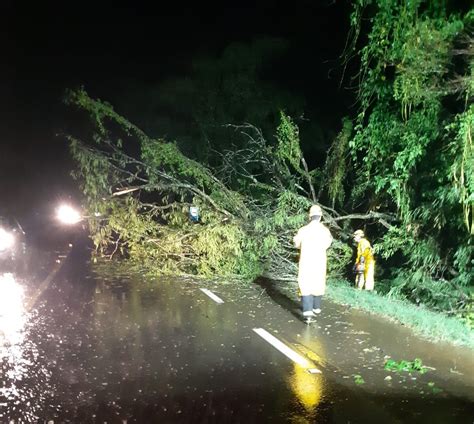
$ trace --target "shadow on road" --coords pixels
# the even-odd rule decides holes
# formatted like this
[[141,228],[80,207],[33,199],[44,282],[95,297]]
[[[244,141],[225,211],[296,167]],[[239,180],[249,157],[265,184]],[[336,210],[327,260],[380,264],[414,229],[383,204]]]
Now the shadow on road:
[[272,300],[279,305],[289,312],[296,318],[300,320],[302,319],[301,306],[299,302],[294,299],[289,298],[286,294],[282,293],[275,285],[275,283],[273,280],[263,277],[258,277],[253,283],[265,290]]

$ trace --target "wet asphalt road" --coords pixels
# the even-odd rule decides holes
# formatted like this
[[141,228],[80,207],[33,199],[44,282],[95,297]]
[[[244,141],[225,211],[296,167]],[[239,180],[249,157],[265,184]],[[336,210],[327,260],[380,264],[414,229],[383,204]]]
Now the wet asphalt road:
[[[34,277],[4,276],[2,280],[4,291],[0,320],[1,354],[0,422],[14,422],[141,423],[240,423],[286,422],[351,423],[390,422],[470,423],[474,421],[473,405],[468,378],[457,385],[450,381],[444,388],[441,376],[414,376],[385,379],[389,373],[377,366],[386,352],[369,342],[346,314],[326,303],[325,316],[309,328],[298,319],[298,305],[278,295],[267,282],[243,288],[234,285],[173,278],[148,279],[138,275],[117,274],[112,267],[99,275],[93,271],[83,255],[74,251],[66,258],[57,258],[66,255],[65,251],[57,252]],[[255,328],[264,329],[307,361],[306,365],[298,365],[257,334]],[[208,288],[225,302],[218,304],[203,292],[201,288]],[[361,364],[358,359],[360,351],[372,357],[373,364]],[[321,373],[311,374],[306,368],[315,368]]]

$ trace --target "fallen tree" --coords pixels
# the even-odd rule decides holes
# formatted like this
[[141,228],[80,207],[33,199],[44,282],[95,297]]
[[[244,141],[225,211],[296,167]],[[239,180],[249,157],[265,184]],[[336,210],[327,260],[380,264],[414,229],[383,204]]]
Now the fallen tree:
[[[301,151],[297,126],[283,112],[277,132],[277,145],[269,145],[258,129],[251,125],[235,126],[234,130],[246,138],[245,148],[221,153],[221,166],[212,169],[183,155],[175,143],[149,137],[137,127],[116,112],[109,104],[90,98],[84,90],[69,92],[69,102],[84,110],[92,118],[93,126],[82,140],[68,135],[73,157],[79,164],[74,176],[81,181],[89,216],[91,236],[94,242],[96,255],[110,258],[119,255],[156,273],[189,274],[205,276],[233,277],[249,280],[261,275],[282,279],[294,279],[296,266],[292,237],[298,228],[307,222],[307,210],[316,199],[314,183],[315,171],[309,169]],[[341,239],[347,232],[340,223],[351,218],[379,220],[385,225],[392,219],[389,215],[374,213],[340,216],[334,209],[321,205],[325,212],[324,219],[337,239],[330,252],[329,269],[333,275],[344,273],[352,255],[352,248]],[[191,205],[200,209],[200,223],[193,223],[187,214]]]
[[[297,228],[305,223],[310,204],[316,202],[325,210],[324,220],[337,240],[330,251],[329,270],[333,276],[344,275],[352,253],[346,238],[356,228],[364,228],[373,244],[377,260],[377,290],[381,293],[461,317],[472,324],[474,292],[473,268],[474,238],[474,170],[472,134],[474,126],[473,85],[473,12],[425,0],[408,3],[397,0],[354,2],[347,51],[341,56],[348,61],[357,56],[359,72],[354,76],[357,88],[358,115],[353,119],[345,119],[339,134],[324,154],[316,148],[311,159],[322,167],[313,170],[302,155],[297,125],[282,112],[275,139],[270,141],[255,127],[249,124],[220,128],[222,119],[203,122],[206,128],[220,127],[211,149],[212,161],[199,162],[184,154],[173,141],[151,138],[104,102],[93,100],[82,90],[70,93],[69,101],[83,110],[92,118],[93,129],[81,139],[69,137],[73,154],[79,165],[76,175],[82,182],[91,216],[101,215],[89,223],[97,254],[108,257],[120,255],[155,272],[238,277],[248,280],[265,273],[274,278],[294,279],[296,267],[291,239]],[[223,103],[205,102],[206,114],[192,117],[195,123],[232,104],[226,91],[220,98]],[[187,218],[190,205],[200,207],[201,219],[197,225]],[[199,150],[204,141],[189,134],[181,146],[193,140],[193,151]],[[223,151],[222,146],[228,146],[238,138],[237,149]],[[326,140],[318,139],[318,148],[325,146]],[[250,95],[239,107],[246,109]],[[230,112],[224,116],[237,120]]]

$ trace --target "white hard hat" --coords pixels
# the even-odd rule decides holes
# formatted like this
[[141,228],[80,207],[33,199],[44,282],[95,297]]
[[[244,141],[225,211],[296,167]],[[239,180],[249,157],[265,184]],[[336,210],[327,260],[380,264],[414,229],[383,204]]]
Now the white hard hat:
[[357,236],[364,237],[364,231],[360,229],[356,230],[353,234],[353,236]]
[[318,205],[312,205],[309,211],[309,215],[310,217],[315,216],[322,216],[322,210],[320,206]]

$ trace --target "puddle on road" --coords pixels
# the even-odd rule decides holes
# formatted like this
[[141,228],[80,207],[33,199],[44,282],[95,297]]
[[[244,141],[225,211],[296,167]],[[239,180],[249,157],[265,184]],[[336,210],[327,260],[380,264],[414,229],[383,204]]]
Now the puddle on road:
[[[296,345],[301,344],[303,350],[317,352],[334,380],[348,387],[356,387],[376,403],[383,404],[396,417],[400,417],[401,422],[415,422],[420,417],[427,421],[440,422],[474,422],[474,363],[472,350],[464,348],[456,348],[438,343],[430,343],[417,337],[408,329],[378,317],[371,316],[324,300],[323,315],[318,317],[316,325],[303,334],[298,334],[298,318],[293,325],[282,325],[284,318],[268,317],[259,317],[274,322],[278,331],[291,335]],[[259,286],[267,291],[272,302],[281,306],[282,315],[294,315],[299,313],[299,305],[292,285],[262,280]],[[399,361],[403,359],[411,360],[422,357],[424,364],[430,368],[426,374],[404,372],[396,373],[385,370],[384,363],[391,358]],[[463,369],[465,376],[452,371],[456,368]]]
[[[61,422],[216,422],[348,422],[359,422],[376,418],[385,422],[414,422],[422,416],[434,422],[461,422],[466,416],[466,402],[437,395],[430,398],[420,407],[408,407],[418,401],[411,391],[401,395],[399,391],[374,393],[354,384],[354,375],[362,374],[370,387],[370,378],[358,364],[350,374],[342,373],[328,361],[336,344],[333,337],[338,327],[349,329],[354,326],[349,317],[332,317],[330,323],[306,327],[285,308],[279,307],[266,291],[254,286],[239,288],[231,284],[208,284],[226,302],[219,306],[199,290],[200,285],[189,279],[171,279],[151,280],[129,275],[111,275],[99,279],[81,266],[64,273],[50,285],[19,331],[21,338],[5,346],[7,353],[18,352],[13,359],[2,351],[2,367],[0,401],[0,421],[8,419],[32,421],[34,417]],[[254,335],[252,329],[263,324],[276,336],[290,343],[301,352],[324,367],[322,375],[312,375],[292,362]],[[363,341],[363,334],[347,333],[348,340],[360,337],[360,348],[346,351],[357,359],[360,352],[379,356],[377,347]]]
[[[88,274],[77,280],[73,276],[63,275],[61,279],[52,283],[25,322],[16,330],[17,338],[3,345],[0,402],[0,421],[12,420],[32,422],[36,418],[66,422],[220,422],[280,420],[289,415],[306,419],[314,413],[316,405],[309,406],[307,399],[301,404],[284,378],[293,371],[291,363],[266,347],[263,356],[261,342],[255,337],[241,337],[242,329],[236,322],[235,312],[228,308],[219,308],[198,292],[196,285],[183,281],[162,280],[158,283],[134,280],[97,281]],[[289,371],[282,373],[281,366]]]

